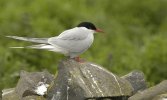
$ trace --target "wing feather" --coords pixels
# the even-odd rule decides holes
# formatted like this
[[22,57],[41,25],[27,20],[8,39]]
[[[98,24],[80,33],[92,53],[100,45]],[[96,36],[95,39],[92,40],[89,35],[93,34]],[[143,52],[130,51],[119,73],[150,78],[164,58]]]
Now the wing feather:
[[77,28],[70,29],[63,32],[58,36],[57,37],[53,37],[48,39],[48,43],[52,45],[57,45],[70,51],[77,52],[83,49],[85,45],[84,46],[85,40],[88,36],[89,33],[90,35],[90,32],[84,28],[80,28],[76,27]]

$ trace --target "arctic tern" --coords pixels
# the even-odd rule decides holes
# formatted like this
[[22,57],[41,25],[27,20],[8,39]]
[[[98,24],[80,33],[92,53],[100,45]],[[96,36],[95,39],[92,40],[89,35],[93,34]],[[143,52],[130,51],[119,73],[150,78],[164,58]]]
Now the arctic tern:
[[94,37],[94,33],[97,32],[104,32],[101,30],[96,28],[95,25],[90,22],[82,22],[76,27],[64,31],[59,35],[54,37],[46,38],[32,38],[26,37],[10,36],[6,36],[6,37],[15,39],[20,40],[27,41],[31,42],[38,43],[37,45],[33,45],[24,47],[10,47],[13,48],[28,48],[39,49],[43,49],[51,51],[58,52],[64,54],[64,55],[74,59],[79,62],[80,62],[79,55],[86,51],[91,45],[93,43]]

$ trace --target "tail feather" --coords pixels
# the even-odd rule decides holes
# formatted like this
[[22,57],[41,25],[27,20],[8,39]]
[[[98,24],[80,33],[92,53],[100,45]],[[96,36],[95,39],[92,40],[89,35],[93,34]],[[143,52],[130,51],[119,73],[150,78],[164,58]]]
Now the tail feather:
[[33,45],[25,47],[26,48],[39,49],[43,49],[55,52],[59,52],[64,54],[68,52],[58,46],[55,46],[54,44],[54,46],[46,44],[40,44],[38,45]]
[[46,50],[54,49],[54,47],[50,45],[44,44],[37,44],[39,45],[34,45],[22,47],[9,47],[12,48],[27,48],[40,49],[48,49]]
[[48,42],[48,38],[33,38],[25,37],[11,36],[6,36],[6,37],[15,39],[20,40],[32,42],[39,43],[43,43],[47,44]]
[[40,49],[45,49],[50,50],[55,48],[51,45],[45,44],[39,44],[37,45],[33,45],[25,47],[27,48]]
[[24,47],[8,47],[10,48],[14,48],[15,50],[15,48],[19,49],[26,48]]

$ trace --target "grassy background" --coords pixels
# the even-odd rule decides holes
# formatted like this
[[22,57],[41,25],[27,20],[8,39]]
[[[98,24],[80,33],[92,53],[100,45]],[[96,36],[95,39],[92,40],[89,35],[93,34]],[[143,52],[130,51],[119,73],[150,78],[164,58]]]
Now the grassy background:
[[17,41],[3,37],[9,35],[14,35],[32,37],[49,37],[57,35],[66,29],[74,27],[79,23],[83,21],[90,21],[94,23],[98,27],[105,31],[105,35],[101,34],[96,34],[94,43],[90,49],[82,55],[83,58],[101,65],[105,67],[111,71],[121,76],[133,70],[138,69],[144,72],[146,76],[148,83],[151,85],[158,83],[163,80],[167,78],[167,1],[165,0],[95,0],[0,0],[0,89],[5,88],[14,87],[18,79],[20,70],[33,71],[41,71],[45,69],[49,70],[53,75],[56,71],[58,62],[63,59],[63,55],[56,53],[47,51],[43,51],[27,49],[10,49],[7,47],[14,46],[22,46],[31,45],[31,43]]

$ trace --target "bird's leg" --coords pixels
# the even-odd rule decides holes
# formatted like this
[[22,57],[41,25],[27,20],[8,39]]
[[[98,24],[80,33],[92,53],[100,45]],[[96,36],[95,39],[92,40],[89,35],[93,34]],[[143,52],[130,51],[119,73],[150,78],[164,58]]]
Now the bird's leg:
[[80,63],[84,63],[86,61],[82,59],[78,56],[78,57],[73,58],[74,60]]
[[78,57],[75,57],[74,60],[78,62],[81,62],[79,55]]
[[82,59],[78,56],[73,58],[71,59],[73,59],[77,62],[84,63],[85,61],[86,60]]

